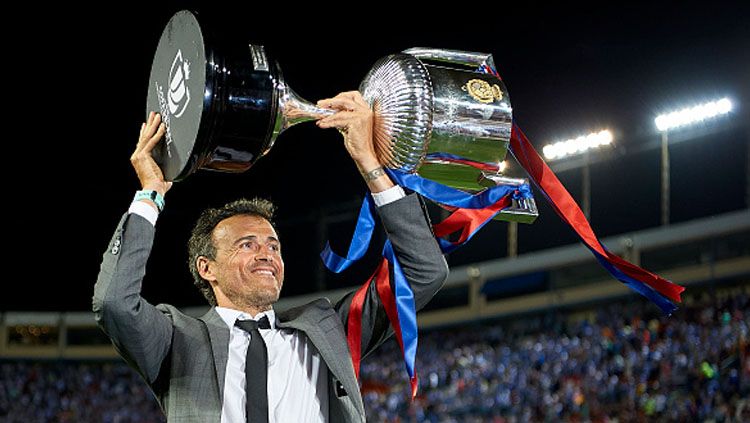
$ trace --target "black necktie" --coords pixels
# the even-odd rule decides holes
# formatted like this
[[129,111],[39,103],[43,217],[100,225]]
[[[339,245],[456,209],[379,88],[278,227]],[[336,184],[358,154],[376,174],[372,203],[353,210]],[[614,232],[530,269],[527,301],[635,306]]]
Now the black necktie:
[[251,334],[251,337],[247,352],[245,365],[246,385],[246,419],[248,423],[268,423],[268,417],[267,370],[267,350],[258,328],[266,329],[270,329],[270,324],[267,316],[263,316],[260,321],[248,320],[237,320],[235,324],[245,331]]

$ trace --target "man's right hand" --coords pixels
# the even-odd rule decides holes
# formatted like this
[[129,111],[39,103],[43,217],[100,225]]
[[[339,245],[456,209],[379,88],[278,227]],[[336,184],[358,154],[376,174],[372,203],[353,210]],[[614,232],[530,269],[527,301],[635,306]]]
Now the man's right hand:
[[153,149],[163,136],[166,130],[165,124],[161,123],[161,116],[157,113],[151,112],[148,118],[148,122],[144,122],[142,125],[138,142],[135,150],[130,159],[141,184],[143,190],[154,190],[164,196],[171,187],[173,183],[165,181],[163,173],[152,157],[151,153]]

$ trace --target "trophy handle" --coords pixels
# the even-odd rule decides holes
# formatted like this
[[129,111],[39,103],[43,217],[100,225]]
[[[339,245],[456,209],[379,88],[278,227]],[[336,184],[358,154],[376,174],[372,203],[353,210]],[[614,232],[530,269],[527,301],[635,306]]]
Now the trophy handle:
[[414,47],[403,51],[403,53],[411,55],[421,60],[427,60],[476,67],[486,65],[493,69],[495,68],[493,56],[489,53],[473,52],[445,49],[418,47]]

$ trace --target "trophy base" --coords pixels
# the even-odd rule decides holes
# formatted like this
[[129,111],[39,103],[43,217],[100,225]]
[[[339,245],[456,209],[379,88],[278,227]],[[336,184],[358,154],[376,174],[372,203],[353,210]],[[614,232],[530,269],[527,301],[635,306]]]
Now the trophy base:
[[[483,187],[491,187],[503,185],[515,185],[528,184],[528,180],[523,178],[513,178],[493,173],[480,171],[474,167],[456,164],[425,163],[419,170],[418,174],[427,179],[473,194],[480,192]],[[503,210],[495,216],[493,220],[532,224],[538,216],[538,211],[534,198],[512,200],[511,206]]]
[[[513,199],[510,207],[506,208],[496,215],[494,219],[497,220],[529,224],[533,223],[538,216],[538,210],[534,198]],[[490,187],[504,185],[511,185],[516,186],[529,183],[528,179],[522,178],[513,178],[491,173],[482,172],[479,180],[479,184],[486,187]]]

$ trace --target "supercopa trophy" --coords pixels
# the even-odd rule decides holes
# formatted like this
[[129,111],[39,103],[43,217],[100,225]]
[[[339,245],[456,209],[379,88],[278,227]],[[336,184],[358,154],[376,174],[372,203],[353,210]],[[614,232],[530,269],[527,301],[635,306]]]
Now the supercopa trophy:
[[[151,70],[146,110],[160,112],[167,128],[165,141],[153,153],[167,180],[180,181],[201,168],[227,172],[244,172],[269,151],[280,134],[293,125],[331,115],[333,110],[319,108],[296,95],[286,84],[279,66],[262,46],[231,40],[219,43],[212,36],[217,28],[203,28],[196,15],[189,11],[180,11],[171,18],[161,36]],[[415,48],[380,59],[360,84],[360,92],[373,109],[376,119],[374,129],[376,153],[387,167],[417,174],[425,178],[469,192],[500,184],[518,184],[524,180],[504,177],[499,166],[506,157],[512,123],[512,108],[503,81],[491,74],[474,72],[481,65],[493,66],[491,54],[447,50]],[[532,198],[514,201],[512,206],[497,215],[499,219],[531,223],[538,214]]]

